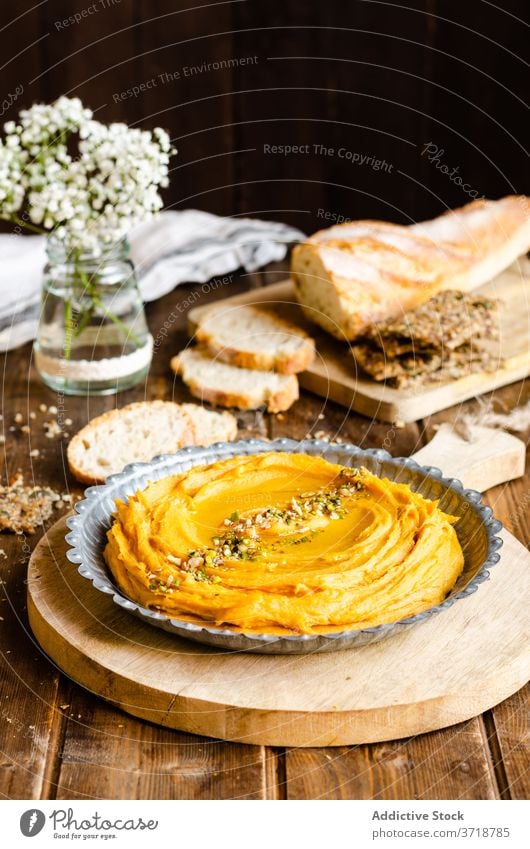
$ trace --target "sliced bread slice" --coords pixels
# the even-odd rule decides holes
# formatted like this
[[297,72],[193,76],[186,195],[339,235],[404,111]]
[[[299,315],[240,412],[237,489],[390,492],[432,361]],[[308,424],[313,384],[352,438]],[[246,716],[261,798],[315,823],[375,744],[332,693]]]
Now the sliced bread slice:
[[189,418],[190,426],[190,440],[184,444],[188,445],[207,446],[217,442],[232,441],[237,437],[238,427],[236,418],[228,412],[217,412],[208,410],[198,404],[190,403],[180,405],[181,411]]
[[212,308],[201,321],[196,332],[196,340],[205,346],[213,357],[224,362],[244,368],[263,370],[272,370],[285,374],[294,374],[305,370],[313,361],[315,354],[315,342],[302,328],[279,316],[274,308],[242,304],[229,307],[220,307]]
[[194,396],[220,406],[235,407],[242,409],[257,409],[265,404],[270,412],[278,412],[288,409],[298,397],[298,381],[294,375],[283,375],[272,372],[246,369],[224,363],[214,359],[205,351],[199,348],[188,348],[171,359],[171,367],[175,373],[179,374]]
[[120,409],[113,410],[93,419],[73,437],[68,446],[67,457],[70,469],[77,479],[87,484],[102,483],[109,475],[119,472],[128,464],[134,462],[147,462],[158,454],[174,452],[187,445],[207,445],[217,441],[232,441],[237,433],[237,421],[230,413],[208,411],[195,404],[180,404],[158,400],[149,402],[132,403]]

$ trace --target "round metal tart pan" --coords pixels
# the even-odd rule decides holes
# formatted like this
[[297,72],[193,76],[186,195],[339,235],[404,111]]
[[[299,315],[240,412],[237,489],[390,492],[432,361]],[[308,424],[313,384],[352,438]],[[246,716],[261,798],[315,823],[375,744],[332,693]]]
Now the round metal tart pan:
[[[382,449],[363,449],[351,444],[337,444],[316,440],[297,441],[283,438],[270,441],[255,439],[215,444],[207,448],[193,447],[185,448],[174,454],[156,457],[150,463],[130,463],[121,473],[110,476],[105,484],[88,488],[84,499],[75,505],[75,515],[66,520],[70,531],[66,536],[68,560],[77,565],[79,573],[90,581],[96,589],[109,595],[117,605],[151,625],[182,637],[225,650],[275,654],[300,654],[347,649],[372,643],[427,620],[466,598],[489,578],[489,570],[500,558],[498,551],[502,544],[498,534],[503,525],[493,517],[491,509],[482,502],[480,492],[465,489],[460,481],[443,477],[439,468],[422,466],[408,458],[394,458]],[[455,527],[464,555],[464,569],[453,589],[442,603],[413,616],[394,622],[357,630],[315,635],[277,635],[246,633],[227,627],[194,624],[171,618],[142,606],[125,596],[114,583],[103,557],[107,531],[111,525],[116,498],[125,499],[148,484],[170,475],[231,457],[252,455],[271,451],[309,454],[349,467],[365,467],[372,473],[409,486],[429,499],[439,500],[441,510],[460,517]]]

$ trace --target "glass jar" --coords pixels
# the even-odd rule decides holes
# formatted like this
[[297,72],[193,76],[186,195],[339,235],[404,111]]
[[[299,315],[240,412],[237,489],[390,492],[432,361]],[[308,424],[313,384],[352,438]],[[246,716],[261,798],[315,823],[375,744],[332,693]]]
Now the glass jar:
[[148,330],[134,266],[129,257],[129,245],[125,239],[111,246],[104,246],[98,251],[83,252],[68,250],[63,243],[50,237],[47,247],[48,261],[44,270],[41,313],[34,350],[36,367],[43,381],[50,387],[65,394],[78,395],[96,395],[113,394],[136,385],[147,376],[152,356],[153,341]]

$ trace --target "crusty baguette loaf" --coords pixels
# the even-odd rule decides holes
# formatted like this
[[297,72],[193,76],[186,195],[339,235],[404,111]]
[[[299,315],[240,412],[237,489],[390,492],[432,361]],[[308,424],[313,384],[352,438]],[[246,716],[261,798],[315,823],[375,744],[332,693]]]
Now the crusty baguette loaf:
[[102,483],[110,475],[121,471],[124,466],[132,462],[147,462],[158,454],[171,453],[190,445],[209,445],[218,441],[231,441],[237,436],[237,421],[230,413],[209,411],[196,404],[179,404],[159,400],[148,402],[132,403],[120,409],[110,411],[92,420],[71,439],[67,451],[67,458],[70,469],[76,478],[85,483]]
[[510,196],[497,201],[475,201],[458,210],[450,211],[436,219],[407,227],[375,221],[347,222],[319,232],[293,249],[292,274],[297,297],[308,317],[339,339],[352,340],[363,334],[371,325],[398,318],[405,312],[416,307],[443,289],[471,290],[491,279],[530,249],[530,197]]
[[270,412],[278,412],[288,409],[298,397],[298,382],[296,376],[241,368],[212,359],[207,352],[199,348],[188,348],[173,357],[170,364],[174,372],[180,375],[194,396],[216,405],[246,409],[257,409],[265,404]]
[[285,374],[294,374],[305,370],[313,361],[315,354],[314,340],[300,327],[284,319],[273,308],[242,304],[229,307],[218,306],[209,311],[199,324],[195,335],[198,342],[206,347],[211,355],[217,359],[239,367],[266,371],[272,370]]

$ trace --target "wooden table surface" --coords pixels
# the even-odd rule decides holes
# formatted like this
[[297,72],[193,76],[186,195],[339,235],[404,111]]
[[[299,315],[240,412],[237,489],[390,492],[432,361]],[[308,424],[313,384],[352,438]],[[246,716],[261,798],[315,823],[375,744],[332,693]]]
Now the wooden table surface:
[[[0,541],[0,644],[2,652],[2,681],[0,695],[0,793],[3,798],[36,799],[241,799],[450,799],[529,798],[530,792],[528,765],[528,687],[484,715],[448,729],[398,742],[337,748],[283,749],[227,743],[168,730],[131,718],[71,682],[44,656],[28,628],[25,595],[26,565],[40,532],[31,537],[4,533]],[[57,406],[57,396],[40,383],[32,363],[30,345],[7,354],[2,372],[4,450],[3,482],[21,470],[27,482],[51,486],[59,492],[81,495],[83,490],[66,469],[67,434],[46,438],[43,423],[54,416],[40,410],[38,405]],[[280,280],[286,267],[278,264],[261,273],[233,275],[231,285],[181,287],[148,308],[148,319],[157,347],[148,383],[117,397],[97,398],[66,397],[64,418],[73,422],[64,429],[71,434],[104,410],[145,398],[190,400],[182,384],[169,373],[168,360],[186,342],[186,309],[225,296]],[[478,407],[477,400],[401,428],[371,421],[305,392],[298,403],[281,417],[248,412],[240,415],[241,435],[300,436],[318,431],[369,447],[385,447],[397,456],[411,454],[432,437],[436,425]],[[526,545],[530,544],[530,476],[491,490],[485,497],[501,521]],[[488,398],[502,410],[525,403],[530,396],[529,382],[506,387]]]

